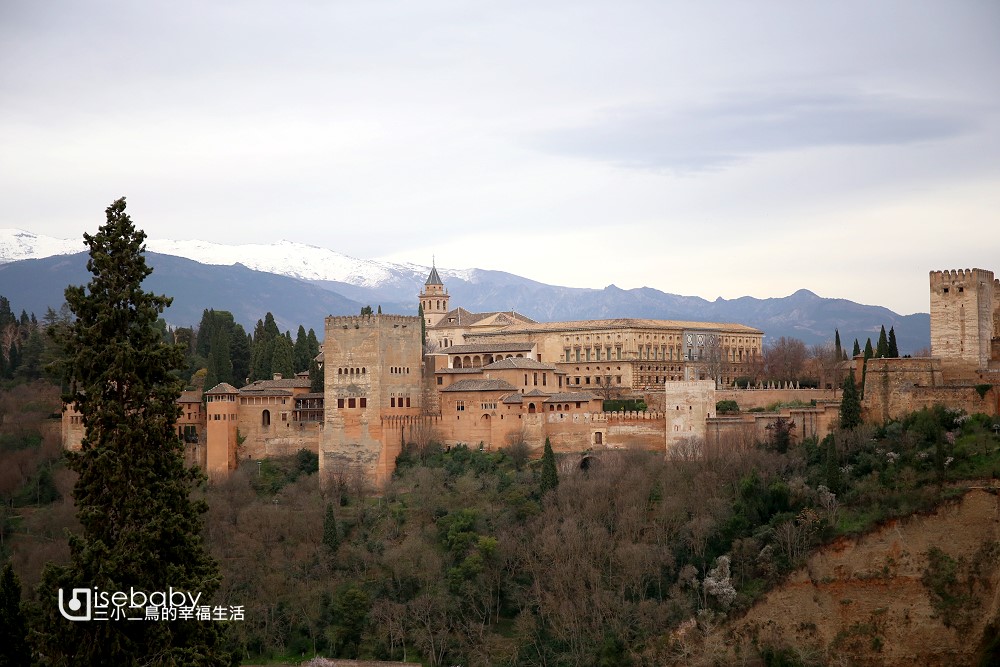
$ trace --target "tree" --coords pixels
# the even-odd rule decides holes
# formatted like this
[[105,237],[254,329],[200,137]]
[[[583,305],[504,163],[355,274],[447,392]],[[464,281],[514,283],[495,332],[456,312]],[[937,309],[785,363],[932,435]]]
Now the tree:
[[862,376],[860,392],[862,398],[864,397],[864,393],[866,380],[867,366],[867,361],[874,357],[874,352],[870,338],[868,338],[864,350],[863,356],[864,358],[862,372]]
[[27,666],[31,664],[31,653],[26,640],[27,633],[25,620],[20,607],[21,587],[17,576],[14,572],[12,564],[8,561],[0,574],[0,648],[0,667],[14,667]]
[[421,326],[421,341],[422,349],[426,344],[426,321],[422,304],[418,305],[418,317],[420,318]]
[[[141,290],[141,282],[151,273],[144,256],[146,234],[135,227],[126,212],[124,198],[107,207],[107,222],[94,235],[83,234],[90,256],[86,266],[92,277],[88,285],[67,287],[66,300],[76,319],[61,337],[70,389],[63,399],[80,410],[85,431],[80,452],[67,455],[69,466],[79,474],[73,491],[82,533],[70,535],[70,564],[46,567],[41,586],[42,599],[57,600],[56,589],[96,588],[102,591],[165,591],[169,587],[209,598],[218,586],[219,568],[203,546],[201,535],[206,503],[190,499],[193,488],[203,479],[198,470],[185,468],[182,445],[175,432],[182,383],[172,372],[183,364],[183,352],[179,346],[165,344],[154,324],[172,299]],[[229,659],[222,651],[218,624],[188,621],[75,623],[65,620],[53,604],[46,614],[39,638],[40,650],[55,664],[133,664],[140,656],[151,664],[221,664]]]
[[889,349],[887,335],[883,324],[882,326],[875,351],[875,357],[884,358],[889,356]]
[[842,387],[843,391],[840,409],[840,428],[850,430],[855,428],[861,424],[861,407],[859,394],[853,370],[844,381]]
[[315,358],[310,360],[309,370],[310,384],[310,392],[317,393],[324,393],[324,380],[323,373],[318,363]]
[[360,315],[362,316],[369,315],[373,315],[373,311],[370,305],[367,305],[361,308]]
[[764,357],[765,373],[769,379],[786,382],[794,381],[800,378],[808,355],[805,344],[799,339],[782,336],[778,339],[770,342],[764,349]]
[[834,341],[835,349],[835,355],[838,362],[843,358],[843,352],[839,333],[839,329],[835,329],[835,343]]
[[308,370],[310,361],[313,355],[310,355],[309,344],[309,340],[303,325],[299,325],[294,344],[294,353],[293,357],[294,365],[294,370],[296,373]]
[[331,559],[339,546],[339,538],[336,520],[332,503],[327,503],[323,526],[323,544],[327,551],[328,555]]
[[294,350],[294,346],[289,337],[279,335],[274,342],[274,346],[271,365],[271,377],[275,374],[280,374],[284,378],[293,378],[295,374],[293,364]]
[[861,355],[861,349],[857,337],[854,342],[852,354],[852,358]]
[[541,475],[540,486],[543,495],[549,491],[555,489],[558,485],[558,477],[554,454],[549,439],[546,437],[541,464]]
[[893,358],[899,358],[899,353],[894,327],[890,327],[888,338],[888,357]]

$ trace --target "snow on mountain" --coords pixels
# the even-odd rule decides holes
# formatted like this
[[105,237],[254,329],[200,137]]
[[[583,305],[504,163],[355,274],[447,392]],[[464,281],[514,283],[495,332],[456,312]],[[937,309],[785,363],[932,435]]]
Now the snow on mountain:
[[58,255],[82,252],[85,248],[82,238],[76,240],[60,239],[52,237],[38,235],[24,230],[7,228],[9,229],[0,229],[0,264],[27,259],[36,259]]
[[[187,258],[204,264],[229,266],[238,263],[252,269],[312,281],[335,281],[368,288],[377,288],[425,280],[431,267],[358,259],[324,248],[283,240],[275,244],[252,244],[228,245],[196,240],[165,240],[147,239],[146,245],[148,251]],[[71,254],[85,250],[84,242],[47,237],[16,229],[0,229],[0,264],[26,259],[37,259],[63,254]],[[476,270],[439,270],[442,276],[468,279]]]

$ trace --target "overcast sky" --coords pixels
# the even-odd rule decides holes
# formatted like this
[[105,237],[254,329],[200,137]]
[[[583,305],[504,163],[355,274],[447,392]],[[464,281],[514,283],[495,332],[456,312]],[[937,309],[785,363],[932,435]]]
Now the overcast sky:
[[1000,272],[1000,7],[996,0],[813,2],[528,1],[512,2],[346,0],[77,2],[0,0],[0,225],[70,239],[97,228],[110,201],[125,195],[133,220],[153,238],[265,243],[285,239],[327,247],[348,255],[460,268],[500,269],[549,283],[581,287],[643,287],[702,297],[784,296],[800,288],[908,313],[928,310],[927,275],[931,269],[978,267]]

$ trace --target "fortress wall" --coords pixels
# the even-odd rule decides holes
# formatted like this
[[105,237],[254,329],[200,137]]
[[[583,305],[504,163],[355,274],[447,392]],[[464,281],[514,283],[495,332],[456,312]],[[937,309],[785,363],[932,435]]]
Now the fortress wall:
[[742,412],[755,408],[765,408],[776,403],[787,403],[797,401],[807,403],[813,400],[839,400],[841,390],[823,389],[724,389],[716,391],[716,401],[731,400],[736,401]]

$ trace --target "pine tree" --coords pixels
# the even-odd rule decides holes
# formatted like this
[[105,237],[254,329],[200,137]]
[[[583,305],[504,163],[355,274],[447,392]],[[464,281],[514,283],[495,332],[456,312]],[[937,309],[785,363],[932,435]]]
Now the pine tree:
[[540,487],[543,495],[549,491],[555,489],[558,485],[558,477],[554,454],[549,439],[546,437],[541,464],[541,472]]
[[[79,474],[73,493],[83,533],[70,535],[70,565],[46,567],[39,597],[55,602],[58,589],[97,588],[103,591],[164,591],[171,587],[209,599],[218,586],[219,570],[201,540],[205,502],[191,500],[192,489],[203,479],[197,470],[185,468],[182,446],[175,430],[182,382],[172,373],[184,363],[181,347],[163,343],[154,323],[172,299],[143,291],[140,284],[151,273],[144,256],[145,233],[135,228],[125,210],[125,199],[119,199],[107,209],[107,222],[94,235],[84,234],[90,257],[86,266],[92,277],[88,285],[67,287],[66,300],[76,318],[62,337],[70,390],[64,398],[79,409],[85,430],[81,451],[67,455],[69,466]],[[159,622],[72,622],[63,618],[54,602],[47,610],[39,638],[41,652],[55,664],[135,664],[140,658],[152,664],[214,665],[229,661],[220,646],[220,624],[182,620]]]
[[899,358],[899,352],[895,333],[894,332],[894,327],[890,327],[888,338],[888,357],[893,358]]
[[26,667],[31,664],[31,652],[26,640],[27,633],[26,622],[21,610],[21,585],[11,563],[8,561],[0,573],[0,667]]
[[854,376],[853,370],[845,380],[842,386],[843,391],[840,409],[840,428],[849,430],[856,428],[861,422],[861,406],[857,387]]

